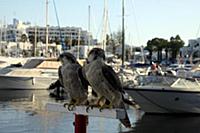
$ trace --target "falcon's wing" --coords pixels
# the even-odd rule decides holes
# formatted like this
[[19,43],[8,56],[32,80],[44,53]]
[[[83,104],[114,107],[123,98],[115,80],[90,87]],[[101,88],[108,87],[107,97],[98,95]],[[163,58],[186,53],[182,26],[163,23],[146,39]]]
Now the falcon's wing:
[[119,91],[124,93],[124,91],[123,91],[121,83],[119,78],[115,72],[112,68],[113,67],[107,66],[109,65],[104,65],[102,68],[102,72],[104,76],[111,86],[116,89],[119,90]]
[[63,88],[63,79],[61,71],[61,67],[62,67],[61,65],[58,69],[58,75],[60,84]]
[[78,74],[82,84],[84,88],[84,89],[88,89],[89,82],[88,81],[85,77],[83,72],[83,68],[81,66],[78,70]]

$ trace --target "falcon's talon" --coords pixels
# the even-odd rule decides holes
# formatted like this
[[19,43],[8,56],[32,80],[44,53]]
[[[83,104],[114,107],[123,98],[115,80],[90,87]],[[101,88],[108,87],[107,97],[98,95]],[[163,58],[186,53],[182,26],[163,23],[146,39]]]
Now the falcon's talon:
[[87,108],[86,106],[86,112],[89,113],[90,107],[89,105]]
[[99,111],[102,112],[102,110],[105,108],[100,107]]
[[68,107],[68,109],[69,111],[73,111],[75,106],[73,104],[69,104]]
[[65,107],[69,104],[68,103],[64,103],[63,107],[64,105],[64,108],[67,108]]

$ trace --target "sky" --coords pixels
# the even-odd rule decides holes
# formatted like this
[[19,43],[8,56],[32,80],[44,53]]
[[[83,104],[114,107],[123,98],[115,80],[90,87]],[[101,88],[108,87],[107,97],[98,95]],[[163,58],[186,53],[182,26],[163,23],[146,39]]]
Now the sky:
[[[147,41],[152,39],[156,37],[167,39],[178,34],[184,40],[186,46],[188,43],[188,39],[197,39],[200,35],[199,31],[200,27],[200,10],[199,6],[200,4],[200,0],[125,0],[125,37],[126,43],[132,44],[134,46],[146,46]],[[90,5],[91,9],[90,10],[91,14],[90,21],[90,30],[95,38],[99,39],[101,35],[102,31],[104,0],[55,0],[57,10],[60,24],[61,27],[68,26],[73,26],[80,27],[85,30],[88,30],[88,6]],[[11,25],[13,17],[23,21],[29,21],[32,25],[36,25],[45,26],[45,4],[46,0],[0,0],[0,18],[1,22],[5,22]],[[121,30],[122,6],[122,0],[108,0],[108,13],[109,23],[108,34]],[[57,26],[56,14],[54,9],[53,0],[49,0],[49,14],[48,21],[49,25],[53,26]]]

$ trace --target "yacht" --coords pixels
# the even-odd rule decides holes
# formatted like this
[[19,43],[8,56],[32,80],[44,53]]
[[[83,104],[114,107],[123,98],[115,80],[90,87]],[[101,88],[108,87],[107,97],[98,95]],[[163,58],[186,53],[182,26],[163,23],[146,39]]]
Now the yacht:
[[25,60],[26,62],[26,58],[22,58],[18,57],[20,58],[15,57],[17,58],[13,57],[8,57],[0,56],[0,69],[8,66],[12,64],[16,64],[21,63],[23,64]]
[[131,88],[129,87],[124,87],[125,91],[129,94],[145,113],[200,113],[200,83],[197,79],[191,78],[183,78],[175,76],[161,76],[155,75],[157,76],[139,76],[138,79],[139,84],[138,85]]
[[16,92],[18,92],[21,94],[25,94],[27,91],[30,95],[31,93],[30,92],[42,90],[46,90],[52,82],[56,81],[58,78],[58,67],[60,66],[60,62],[59,61],[58,63],[56,59],[48,58],[33,58],[27,59],[26,63],[22,66],[18,65],[14,65],[5,67],[0,70],[0,90],[1,94],[5,94],[6,95],[1,95],[0,98],[3,97],[7,97],[8,95],[7,91],[13,91],[11,95],[17,95]]

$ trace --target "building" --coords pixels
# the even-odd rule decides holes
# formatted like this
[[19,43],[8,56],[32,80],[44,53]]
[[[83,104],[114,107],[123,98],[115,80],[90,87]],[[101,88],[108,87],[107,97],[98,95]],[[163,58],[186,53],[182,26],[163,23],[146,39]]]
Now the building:
[[[46,43],[46,27],[38,26],[32,26],[30,22],[23,22],[18,20],[14,18],[13,21],[13,23],[8,25],[4,24],[0,29],[0,41],[14,42],[18,42],[22,41],[22,35],[25,35],[26,39],[27,37],[26,41],[29,41],[33,43],[35,40],[35,35],[37,38],[37,42],[42,41],[40,42]],[[92,37],[91,33],[87,32],[86,30],[82,30],[82,28],[78,27],[63,27],[53,26],[49,26],[48,28],[48,32],[49,40],[48,38],[49,43],[58,42],[56,43],[61,42],[60,39],[61,41],[60,32],[64,42],[72,45],[76,45],[77,44],[77,40],[80,39],[80,44],[86,45],[89,44],[94,45],[92,44],[97,44],[97,40]],[[90,43],[88,43],[88,40],[90,40]]]
[[193,62],[198,59],[199,61],[200,55],[200,38],[196,38],[198,39],[190,39],[188,42],[188,46],[184,46],[184,47],[180,49],[180,53],[181,57],[186,58],[184,59],[192,60]]
[[[61,52],[62,46],[57,44],[61,44],[61,39],[65,46],[70,47],[76,46],[79,44],[83,46],[88,44],[93,45],[97,45],[97,40],[92,37],[91,33],[79,27],[67,27],[69,26],[64,27],[52,26],[48,26],[48,51],[44,51],[46,50],[46,27],[38,26],[32,26],[30,22],[23,22],[18,20],[14,18],[12,24],[7,25],[7,24],[0,25],[0,43],[2,47],[0,47],[0,54],[5,53],[7,52],[9,56],[10,55],[9,51],[11,51],[10,49],[16,50],[16,48],[22,51],[31,51],[35,53],[43,53],[50,52],[57,53]],[[20,45],[21,47],[20,42],[22,42],[23,46],[21,49]]]
[[[80,40],[80,44],[82,45],[86,45],[88,44],[88,40],[90,40],[90,44],[96,44],[97,42],[97,41],[93,39],[91,34],[88,32],[81,29],[83,28],[77,27],[63,27],[53,26],[49,26],[48,29],[48,35],[49,39],[48,42],[50,43],[54,42],[59,43],[61,42],[61,36],[63,40],[63,41],[69,45],[76,45],[79,38]],[[31,26],[26,29],[26,33],[27,33],[30,40],[36,36],[37,37],[37,41],[42,41],[44,44],[46,41],[46,27],[36,26]]]
[[21,40],[21,38],[23,34],[27,36],[26,29],[27,28],[30,26],[30,22],[23,22],[16,19],[13,19],[13,24],[9,24],[9,25],[4,24],[1,28],[1,34],[0,39],[1,41],[14,42],[20,42]]

